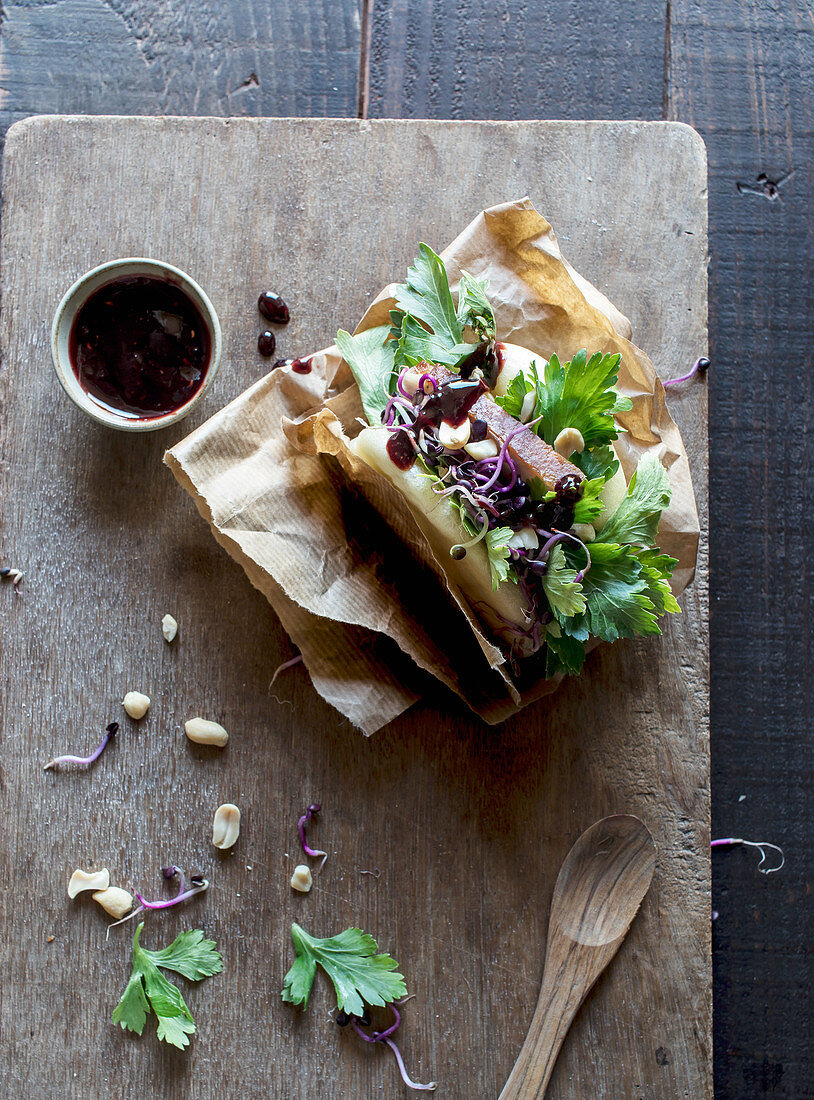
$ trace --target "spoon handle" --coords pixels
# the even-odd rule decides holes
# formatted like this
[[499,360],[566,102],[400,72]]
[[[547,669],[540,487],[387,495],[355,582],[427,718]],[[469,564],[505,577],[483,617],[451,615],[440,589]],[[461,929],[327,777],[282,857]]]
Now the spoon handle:
[[576,1012],[595,981],[617,949],[619,941],[587,949],[555,931],[550,937],[542,987],[531,1025],[520,1053],[499,1100],[542,1100],[564,1039]]

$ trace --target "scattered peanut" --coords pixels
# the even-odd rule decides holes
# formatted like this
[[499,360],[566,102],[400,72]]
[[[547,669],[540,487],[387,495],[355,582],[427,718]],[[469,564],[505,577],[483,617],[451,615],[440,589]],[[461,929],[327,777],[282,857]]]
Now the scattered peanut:
[[133,898],[124,888],[110,887],[93,893],[92,897],[107,913],[118,919],[122,918],[131,910],[133,903]]
[[584,449],[585,444],[583,436],[578,429],[571,427],[565,427],[557,436],[554,442],[554,448],[556,452],[565,458],[569,458],[575,452],[581,453]]
[[141,719],[146,713],[150,705],[151,700],[148,696],[142,693],[134,691],[129,691],[124,697],[122,704],[127,714],[132,718],[136,720]]
[[213,845],[221,850],[230,848],[235,844],[239,836],[241,815],[238,807],[230,803],[220,805],[215,813],[213,823]]
[[417,392],[421,376],[421,372],[417,370],[409,370],[404,373],[401,380],[401,383],[405,391],[411,395],[413,395]]
[[178,624],[176,619],[170,614],[165,614],[162,619],[161,623],[163,636],[168,643],[172,642],[176,636],[178,629]]
[[296,866],[290,881],[291,888],[299,892],[306,893],[311,890],[313,882],[313,878],[311,870],[308,866],[303,865]]
[[186,736],[195,743],[220,747],[225,746],[229,737],[228,733],[224,727],[216,722],[199,717],[195,717],[185,723]]
[[466,444],[465,449],[469,455],[477,461],[498,456],[499,448],[493,439],[488,438],[478,442],[470,442]]
[[471,424],[468,417],[459,425],[453,425],[442,419],[437,431],[438,441],[444,447],[448,449],[460,449],[468,443],[471,432]]
[[532,389],[525,396],[522,403],[519,418],[522,423],[527,423],[532,417],[536,402],[536,390]]
[[95,872],[87,872],[78,868],[72,873],[67,889],[69,898],[74,899],[79,893],[90,890],[95,891],[104,891],[109,887],[110,879],[108,868],[103,868]]

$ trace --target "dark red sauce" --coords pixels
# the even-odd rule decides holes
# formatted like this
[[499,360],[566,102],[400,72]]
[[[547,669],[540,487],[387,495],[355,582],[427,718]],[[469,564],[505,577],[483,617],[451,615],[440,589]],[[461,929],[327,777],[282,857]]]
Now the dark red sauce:
[[470,411],[480,396],[487,391],[486,385],[481,381],[452,381],[441,386],[436,396],[429,400],[424,410],[426,414],[431,410],[438,419],[456,427],[465,421]]
[[273,365],[272,369],[284,367],[288,367],[296,373],[304,375],[311,373],[312,369],[311,357],[303,358],[283,358],[277,359]]
[[70,332],[69,351],[71,365],[81,385],[98,404],[130,418],[149,419],[174,411],[184,405],[197,393],[204,381],[210,358],[209,331],[197,307],[176,284],[153,276],[126,276],[107,283],[92,294],[77,313]]
[[272,291],[262,292],[258,299],[258,310],[266,319],[273,323],[280,324],[287,324],[290,319],[290,312],[288,306],[281,296]]
[[271,357],[276,352],[276,338],[273,332],[267,330],[261,333],[258,339],[258,350],[261,355],[265,357]]
[[414,464],[416,457],[416,451],[406,430],[402,429],[391,433],[386,446],[387,453],[393,463],[401,470],[407,470]]

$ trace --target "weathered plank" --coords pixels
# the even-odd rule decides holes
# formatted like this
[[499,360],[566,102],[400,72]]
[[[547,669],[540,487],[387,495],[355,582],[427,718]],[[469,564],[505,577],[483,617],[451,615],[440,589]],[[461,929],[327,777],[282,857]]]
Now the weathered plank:
[[[34,113],[80,112],[91,114],[186,114],[228,116],[356,116],[361,13],[359,0],[294,5],[278,0],[229,0],[197,0],[195,4],[170,0],[62,0],[53,4],[36,0],[11,0],[3,5],[0,32],[0,87],[3,91],[3,129],[18,119]],[[272,152],[258,149],[258,164]]]
[[[439,1079],[445,1096],[466,1100],[497,1095],[520,1047],[540,986],[548,903],[559,863],[582,828],[609,812],[642,815],[660,846],[657,877],[622,951],[579,1014],[556,1071],[550,1096],[707,1096],[710,1092],[709,923],[705,560],[666,636],[596,652],[586,677],[497,730],[486,730],[432,684],[423,703],[369,742],[341,724],[296,671],[274,686],[295,710],[269,698],[270,672],[292,652],[278,624],[237,567],[219,550],[160,460],[185,427],[137,440],[93,426],[64,399],[48,364],[47,323],[64,285],[103,256],[156,253],[188,270],[211,292],[226,338],[223,372],[198,417],[241,390],[265,369],[256,356],[256,294],[272,281],[295,311],[280,350],[303,351],[325,344],[339,324],[353,323],[372,293],[411,259],[420,237],[442,245],[481,207],[527,190],[555,222],[570,258],[632,317],[635,333],[665,375],[705,346],[705,221],[703,153],[686,128],[619,124],[491,124],[45,119],[15,128],[6,147],[2,270],[3,556],[27,571],[21,598],[7,588],[2,713],[6,843],[0,855],[3,980],[0,984],[3,1075],[19,1096],[93,1099],[127,1089],[146,1097],[216,1097],[257,1092],[297,1100],[398,1094],[391,1057],[327,1023],[328,992],[321,984],[304,1019],[278,1001],[292,918],[323,935],[354,923],[368,927],[398,959],[418,997],[406,1009],[403,1048],[416,1077]],[[201,1032],[185,1056],[120,1034],[108,1017],[126,977],[129,933],[117,929],[105,947],[102,919],[92,902],[69,905],[63,887],[73,865],[105,860],[119,883],[159,891],[158,868],[171,860],[207,868],[214,890],[185,910],[149,919],[148,946],[198,923],[217,938],[227,958],[224,974],[188,992]],[[89,746],[135,686],[153,695],[153,709],[137,730],[131,722],[92,773],[44,774],[40,765],[57,749]],[[326,807],[315,836],[332,855],[311,896],[294,897],[288,887],[298,812],[315,797]],[[675,402],[706,516],[705,388],[697,385]],[[213,811],[225,799],[241,804],[245,828],[234,854],[215,859],[207,839]],[[194,711],[221,719],[234,735],[225,754],[192,750],[180,725]],[[254,169],[259,148],[278,149],[280,170],[260,177]],[[180,619],[180,638],[168,649],[158,628],[167,609]],[[471,156],[496,166],[492,174],[460,174],[460,164]]]
[[716,1093],[724,1097],[767,1096],[795,1098],[812,1095],[812,1004],[810,854],[812,790],[812,587],[807,564],[812,495],[808,466],[812,383],[814,256],[810,199],[814,186],[814,136],[811,129],[814,34],[811,5],[800,0],[710,5],[672,0],[669,81],[670,116],[696,125],[707,141],[710,169],[712,372],[710,376],[711,497],[715,502],[711,532],[711,568],[714,581],[712,631],[713,809],[714,834],[772,840],[784,846],[789,860],[780,876],[755,875],[755,860],[722,854],[714,860],[715,951]]
[[664,5],[660,0],[637,1],[634,16],[630,4],[597,0],[557,0],[534,4],[521,0],[375,0],[370,61],[370,117],[413,118],[579,119],[660,118],[663,109]]

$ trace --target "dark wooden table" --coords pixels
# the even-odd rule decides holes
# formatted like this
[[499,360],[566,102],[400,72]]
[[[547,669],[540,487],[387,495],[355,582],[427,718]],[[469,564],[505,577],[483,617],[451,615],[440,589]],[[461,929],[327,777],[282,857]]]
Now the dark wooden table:
[[695,125],[708,145],[710,191],[710,450],[713,834],[772,840],[784,846],[788,862],[781,874],[764,879],[744,850],[718,854],[714,859],[715,1095],[729,1098],[812,1097],[810,966],[807,960],[811,763],[807,718],[811,702],[810,590],[806,572],[807,519],[812,509],[806,476],[806,429],[811,396],[812,223],[806,204],[812,189],[812,73],[814,14],[807,0],[636,1],[557,0],[535,5],[516,0],[378,0],[288,4],[279,0],[56,0],[8,0],[0,24],[0,84],[3,90],[3,126],[35,112],[465,118],[672,118]]

